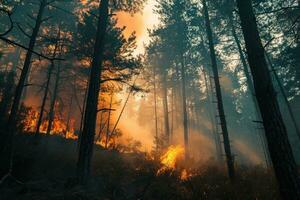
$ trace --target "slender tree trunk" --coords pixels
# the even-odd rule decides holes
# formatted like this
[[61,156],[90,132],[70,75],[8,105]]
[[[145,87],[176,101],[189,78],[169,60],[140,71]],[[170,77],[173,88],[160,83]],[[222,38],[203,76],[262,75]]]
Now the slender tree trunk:
[[[27,52],[20,78],[16,88],[14,98],[11,109],[10,113],[5,129],[5,135],[1,142],[0,143],[0,150],[1,158],[4,159],[3,165],[5,169],[9,172],[11,171],[12,164],[11,159],[12,161],[13,151],[13,140],[16,129],[16,126],[17,114],[20,104],[23,90],[30,66],[31,63],[32,51],[27,51]],[[33,50],[35,45],[39,30],[42,22],[42,18],[44,10],[47,4],[46,0],[43,0],[40,5],[36,20],[35,26],[32,33],[28,47],[28,49]]]
[[245,41],[249,63],[253,77],[253,81],[256,95],[262,117],[271,158],[273,163],[274,169],[279,185],[280,192],[283,199],[300,199],[300,183],[296,164],[288,138],[286,128],[281,115],[271,77],[265,57],[265,53],[260,38],[253,9],[251,0],[237,0],[237,4],[241,21],[241,24]]
[[95,44],[94,49],[90,75],[86,106],[83,128],[81,138],[81,143],[79,148],[79,152],[77,166],[77,175],[78,181],[82,184],[86,183],[90,174],[91,159],[92,157],[94,141],[96,124],[98,105],[98,98],[100,90],[100,82],[102,67],[104,40],[105,35],[108,23],[108,14],[109,0],[101,0],[99,7],[99,11],[98,24]]
[[[233,19],[233,15],[231,11],[230,12],[228,19],[229,17],[229,24],[231,28],[232,35],[234,39],[237,46],[240,57],[242,64],[244,73],[246,77],[246,80],[248,88],[251,94],[250,93],[255,109],[255,113],[257,120],[261,120],[261,115],[259,109],[259,108],[255,94],[253,82],[250,72],[248,68],[248,65],[241,46],[240,41],[238,37],[234,26]],[[266,163],[266,165],[269,166],[269,155],[267,151],[266,139],[264,135],[261,135],[265,133],[258,132],[260,141],[261,139],[262,149],[265,157]]]
[[217,64],[216,57],[213,40],[213,34],[211,29],[209,15],[206,0],[203,0],[203,4],[205,20],[206,27],[207,31],[207,35],[209,42],[209,46],[212,65],[212,69],[213,73],[215,88],[217,100],[217,105],[220,119],[222,132],[224,143],[224,147],[226,158],[229,178],[233,181],[235,173],[234,166],[234,160],[232,155],[231,150],[228,132],[227,127],[226,117],[225,116],[223,102],[222,97],[221,88],[219,80],[219,76]]
[[48,70],[48,75],[46,83],[46,85],[43,98],[41,107],[38,120],[35,134],[37,136],[40,132],[40,127],[42,123],[43,116],[44,110],[46,103],[48,95],[48,93],[51,77],[52,71],[54,67],[54,63],[52,60]]
[[[173,142],[174,128],[174,114],[175,110],[174,106],[175,94],[175,88],[174,88],[175,86],[173,86],[172,90],[171,103],[171,123],[170,136],[170,140],[171,144]],[[173,83],[173,85],[176,85],[174,83]]]
[[183,119],[184,137],[185,155],[185,157],[186,161],[189,157],[189,145],[188,128],[188,117],[187,108],[186,91],[186,78],[185,71],[184,58],[182,55],[181,60],[181,75],[182,85],[181,83],[182,89],[181,87],[182,95],[182,103],[183,115]]
[[271,70],[272,71],[276,81],[279,87],[281,93],[283,97],[285,103],[288,109],[289,114],[292,120],[292,122],[294,126],[296,133],[299,139],[300,139],[300,130],[297,123],[295,116],[287,96],[283,85],[278,75],[275,70],[272,62],[269,56],[270,55],[265,54]]
[[111,112],[113,97],[113,90],[111,93],[110,104],[108,113],[107,128],[106,133],[105,148],[109,147],[108,146],[109,139],[110,135],[110,124]]
[[82,109],[80,121],[80,125],[78,138],[77,143],[77,151],[79,151],[80,147],[82,132],[84,120],[84,116],[86,108],[86,104],[87,96],[89,81],[87,84],[87,88],[85,90],[84,96]]
[[[211,111],[211,115],[210,120],[212,124],[212,131],[215,136],[214,139],[215,139],[215,143],[217,156],[217,160],[221,162],[222,160],[222,146],[220,136],[220,134],[218,130],[218,122],[216,114],[216,109],[214,105],[213,108]],[[213,95],[214,97],[214,87],[211,78],[211,71],[209,68],[207,69],[208,73],[205,72],[205,69],[203,69],[204,76],[205,80],[205,85],[207,89],[207,95],[209,99],[209,102],[212,103],[214,102]],[[204,43],[204,39],[202,35],[200,35],[202,41],[203,41],[201,44],[202,49],[206,49],[205,45]],[[202,54],[204,54],[204,56],[208,57],[210,56],[206,51]]]
[[226,158],[228,171],[229,179],[234,180],[235,173],[234,164],[234,160],[231,151],[230,142],[227,127],[226,117],[225,116],[223,104],[221,89],[219,80],[219,76],[217,64],[215,51],[214,46],[212,29],[211,28],[208,10],[206,2],[206,0],[203,0],[203,5],[205,20],[207,35],[209,41],[209,45],[211,60],[212,68],[214,79],[216,93],[218,110],[220,119],[222,132],[223,136],[224,147]]
[[155,117],[154,115],[155,119],[155,132],[156,148],[156,152],[158,149],[158,145],[159,141],[158,134],[158,123],[157,108],[157,98],[156,83],[156,71],[154,65],[153,67],[153,74],[154,78],[153,79],[154,95],[154,113]]
[[100,140],[101,138],[101,134],[103,130],[104,126],[102,125],[105,124],[101,121],[103,121],[103,111],[101,111],[99,120],[100,124],[99,122],[99,128],[98,135],[96,137],[95,141],[97,142],[98,140],[102,141]]
[[50,105],[49,114],[48,124],[46,134],[49,135],[51,135],[50,134],[52,127],[55,116],[55,106],[58,93],[58,90],[60,78],[61,67],[61,63],[58,63],[57,65],[57,69],[56,74],[54,86],[53,93]]
[[[221,163],[222,159],[222,150],[220,138],[219,134],[216,129],[216,121],[214,119],[212,110],[210,108],[209,112],[209,116],[211,123],[211,130],[214,137],[216,149],[217,157],[217,161]],[[206,90],[206,94],[208,98],[209,103],[212,103],[213,100],[212,99],[209,91],[213,92],[213,88],[210,80],[210,89],[208,85],[207,75],[205,71],[203,70],[204,77]],[[209,73],[208,76],[209,78]]]
[[182,113],[182,106],[181,83],[180,72],[180,68],[179,64],[175,63],[175,67],[176,81],[174,81],[175,93],[174,92],[175,98],[174,96],[175,100],[174,102],[175,106],[175,124],[174,128],[177,129],[181,127],[180,125],[183,120]]
[[166,77],[167,79],[166,75],[166,71],[161,72],[163,73],[162,81],[163,97],[163,101],[164,117],[164,123],[165,133],[167,137],[167,144],[169,144],[170,137],[170,133],[169,118],[168,100],[168,96]]
[[[49,67],[48,72],[48,74],[45,89],[43,98],[41,107],[37,124],[35,135],[37,136],[40,132],[40,127],[42,123],[43,118],[44,110],[46,103],[48,95],[50,82],[51,80],[52,72],[55,66],[54,63],[54,61],[52,60]],[[55,58],[57,53],[58,46],[60,37],[60,30],[58,30],[57,39],[56,37],[56,42],[53,53],[52,58]]]
[[72,93],[69,105],[69,109],[67,117],[66,133],[66,135],[69,131],[70,133],[70,125],[71,117],[73,109],[73,103],[74,93]]

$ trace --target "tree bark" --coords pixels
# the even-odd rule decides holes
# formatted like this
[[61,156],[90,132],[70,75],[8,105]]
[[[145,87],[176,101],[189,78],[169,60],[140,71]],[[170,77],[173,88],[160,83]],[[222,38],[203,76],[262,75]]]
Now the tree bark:
[[256,96],[258,102],[262,117],[266,135],[268,146],[273,164],[276,177],[279,183],[279,189],[283,199],[300,199],[300,183],[296,164],[288,138],[286,128],[282,118],[272,81],[265,57],[265,53],[262,45],[257,26],[251,0],[237,0],[237,4],[247,51],[249,65],[251,69]]
[[227,127],[227,124],[224,110],[222,96],[220,84],[219,80],[219,76],[216,57],[214,46],[212,29],[211,28],[210,21],[206,0],[203,0],[203,5],[205,21],[208,40],[209,40],[209,45],[211,61],[213,74],[214,78],[215,88],[217,100],[217,105],[220,119],[223,138],[225,154],[227,163],[228,173],[229,177],[233,182],[235,176],[234,161],[231,151],[230,143],[229,138]]
[[22,94],[24,87],[26,79],[27,78],[31,62],[32,52],[34,48],[40,27],[42,23],[42,18],[47,2],[46,0],[43,0],[40,5],[36,20],[35,26],[31,35],[30,40],[28,47],[29,50],[27,51],[22,71],[20,77],[20,78],[15,91],[14,98],[10,112],[10,114],[4,131],[5,135],[3,139],[0,143],[0,153],[4,155],[0,157],[4,159],[3,165],[5,169],[3,170],[11,171],[12,164],[11,160],[13,155],[13,140],[16,129],[16,127],[17,113],[20,105]]
[[80,140],[81,140],[80,144],[79,151],[77,166],[77,176],[79,183],[83,184],[87,181],[90,174],[90,168],[94,142],[96,123],[97,116],[98,98],[100,90],[100,82],[102,67],[104,40],[105,35],[108,23],[108,14],[109,0],[101,0],[99,7],[99,12],[97,32],[92,61],[91,68],[87,98],[85,114],[82,134]]

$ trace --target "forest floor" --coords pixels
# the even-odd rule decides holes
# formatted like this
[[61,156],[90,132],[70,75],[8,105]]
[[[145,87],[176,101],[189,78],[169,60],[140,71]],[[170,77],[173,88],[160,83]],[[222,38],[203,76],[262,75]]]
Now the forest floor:
[[276,185],[274,177],[270,171],[261,167],[238,167],[235,183],[231,183],[226,176],[225,170],[212,163],[207,163],[207,165],[198,169],[198,173],[184,180],[180,179],[180,173],[171,170],[157,175],[157,170],[161,167],[159,163],[147,158],[144,153],[120,153],[116,151],[102,149],[98,146],[95,146],[92,168],[92,176],[90,182],[85,186],[77,185],[74,177],[76,166],[76,141],[64,139],[58,136],[42,137],[38,145],[32,143],[32,135],[21,135],[16,138],[13,174],[21,183],[11,180],[5,181],[0,187],[0,200],[98,200],[114,199],[119,200],[135,200],[140,199],[151,200],[210,199],[250,200],[254,199],[269,200],[274,200],[279,199]]

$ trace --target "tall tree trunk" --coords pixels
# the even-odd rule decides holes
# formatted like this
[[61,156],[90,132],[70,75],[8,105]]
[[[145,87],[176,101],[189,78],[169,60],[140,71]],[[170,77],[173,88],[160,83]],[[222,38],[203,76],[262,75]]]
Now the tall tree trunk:
[[[217,160],[220,164],[222,160],[222,147],[220,139],[220,136],[216,128],[216,120],[214,120],[214,118],[215,108],[213,112],[210,108],[209,112],[209,116],[211,123],[211,130],[214,137],[216,150],[217,156]],[[209,78],[210,76],[211,75],[207,74],[206,74],[205,70],[203,70],[204,80],[205,80],[206,94],[208,98],[209,103],[211,104],[213,101],[211,94],[210,96],[210,90],[212,94],[213,92],[212,82],[207,80],[207,75],[208,75]],[[210,86],[210,87],[208,86],[209,84]]]
[[69,110],[67,116],[67,121],[66,130],[65,137],[67,137],[67,133],[70,132],[70,127],[71,117],[73,109],[73,103],[74,93],[72,93],[69,105]]
[[103,124],[102,120],[103,122],[103,111],[100,112],[99,124],[99,128],[98,135],[97,135],[95,140],[96,142],[100,140],[101,142],[100,138],[101,140],[101,134],[103,130],[105,121]]
[[230,142],[227,127],[226,117],[225,116],[223,104],[221,89],[219,80],[219,76],[216,57],[214,46],[212,29],[211,28],[210,21],[206,0],[203,0],[203,5],[205,21],[208,40],[209,40],[209,45],[211,60],[213,74],[214,78],[215,88],[217,100],[218,111],[220,119],[223,138],[225,154],[226,156],[227,165],[229,178],[234,181],[235,172],[234,165],[234,160],[231,151]]
[[90,167],[93,150],[94,141],[98,106],[98,98],[100,90],[100,82],[102,67],[104,40],[105,35],[108,23],[108,14],[109,0],[101,0],[99,7],[99,12],[97,32],[96,37],[93,55],[90,75],[86,106],[83,128],[79,150],[78,160],[77,165],[77,177],[79,182],[83,184],[87,181],[90,174]]
[[80,125],[78,138],[77,143],[77,151],[79,151],[80,147],[82,132],[84,120],[84,116],[86,108],[86,104],[88,89],[89,82],[87,82],[87,88],[85,90],[83,102],[82,110],[80,118]]
[[182,54],[181,59],[181,70],[180,70],[182,78],[181,76],[182,84],[181,83],[182,98],[182,105],[183,119],[184,137],[185,155],[185,159],[187,160],[189,157],[189,145],[188,128],[188,117],[187,108],[186,91],[186,78],[185,69],[184,58]]
[[[43,98],[41,107],[37,124],[35,135],[37,136],[40,132],[40,127],[42,123],[44,111],[48,95],[50,82],[51,80],[52,72],[55,66],[54,63],[54,61],[52,60],[48,69],[47,79],[45,89]],[[58,33],[56,39],[56,43],[53,51],[52,58],[55,58],[57,53],[58,46],[60,37],[60,30],[59,28]]]
[[[231,28],[232,35],[237,46],[239,54],[242,64],[244,73],[246,77],[246,80],[248,88],[251,94],[252,101],[254,105],[256,118],[258,118],[256,120],[260,121],[261,119],[261,115],[259,109],[259,108],[255,94],[253,82],[250,72],[248,68],[248,65],[241,46],[240,41],[237,35],[236,30],[234,26],[233,19],[233,14],[231,10],[228,17],[229,19],[229,24]],[[265,137],[263,132],[259,131],[259,138],[261,141],[262,149],[265,157],[266,165],[269,166],[269,155],[267,151],[266,139]]]
[[175,84],[173,83],[172,91],[171,102],[171,121],[170,136],[170,140],[171,144],[173,142],[174,128],[174,114],[175,110],[174,106],[175,96],[175,86],[174,86]]
[[157,98],[156,83],[156,73],[155,66],[153,66],[153,74],[154,78],[153,79],[154,95],[154,109],[155,125],[155,132],[156,148],[156,152],[158,149],[159,140],[158,135],[158,123],[157,108]]
[[40,5],[36,20],[34,29],[33,30],[28,47],[29,51],[27,51],[27,52],[20,78],[16,88],[14,98],[11,109],[9,117],[4,131],[5,135],[3,139],[1,140],[0,145],[0,152],[1,156],[0,156],[4,161],[2,162],[4,167],[4,170],[11,171],[12,163],[11,161],[13,153],[13,140],[16,129],[16,127],[17,113],[20,105],[23,89],[24,89],[25,81],[27,77],[31,62],[32,52],[34,48],[40,27],[42,22],[42,18],[44,10],[47,4],[46,0],[43,0]]
[[253,9],[251,0],[237,0],[237,4],[241,21],[241,24],[245,41],[249,63],[253,77],[253,81],[257,99],[262,117],[271,158],[273,163],[274,169],[279,185],[280,192],[283,199],[300,199],[300,183],[296,164],[288,138],[286,128],[281,115],[271,77],[265,57],[265,53],[260,38]]
[[174,119],[175,123],[174,129],[177,129],[181,127],[180,125],[182,121],[183,117],[182,116],[182,103],[181,86],[180,69],[180,64],[175,63],[175,73],[174,88],[175,88],[174,92],[174,97],[175,101],[174,102],[175,110],[174,114],[175,113]]
[[272,71],[276,81],[278,85],[283,98],[286,105],[288,109],[289,114],[292,120],[292,122],[294,126],[296,133],[299,139],[300,139],[300,130],[297,123],[295,116],[289,101],[287,96],[283,85],[275,69],[274,68],[273,64],[268,54],[266,52],[265,54],[271,70]]
[[48,119],[48,124],[46,134],[49,135],[51,135],[50,134],[52,127],[55,115],[55,106],[58,93],[59,82],[60,80],[61,67],[61,63],[58,63],[57,65],[57,69],[56,73],[54,86],[53,93],[50,104],[49,114]]
[[54,66],[54,62],[52,60],[48,70],[48,74],[47,78],[46,85],[43,98],[41,107],[38,120],[37,124],[36,129],[35,135],[37,136],[40,132],[40,127],[42,123],[43,116],[44,110],[46,104],[48,93],[51,77]]
[[108,146],[108,145],[110,134],[110,125],[111,111],[112,107],[113,95],[113,90],[111,93],[110,103],[108,112],[107,127],[106,133],[105,148],[109,147]]
[[166,74],[167,72],[165,70],[161,73],[163,73],[162,82],[163,98],[163,102],[164,118],[164,124],[165,132],[167,139],[167,143],[169,146],[170,134],[169,117],[168,100],[168,91],[166,79],[167,78]]
[[[217,156],[217,160],[221,162],[222,160],[222,146],[220,138],[220,135],[218,131],[218,123],[216,113],[216,109],[214,105],[213,108],[210,113],[211,113],[210,122],[211,120],[212,128],[212,133],[215,135],[214,140],[215,138],[215,143]],[[207,70],[208,72],[206,73],[204,68],[203,71],[203,72],[205,80],[205,85],[207,89],[207,95],[209,99],[209,102],[212,103],[214,102],[213,96],[214,94],[214,87],[211,78],[211,69],[208,68]],[[204,43],[204,39],[202,35],[200,35],[202,43],[201,41],[200,45],[203,50],[207,49],[206,48]],[[205,51],[203,53],[205,57],[209,57],[211,55],[207,54],[209,53]]]

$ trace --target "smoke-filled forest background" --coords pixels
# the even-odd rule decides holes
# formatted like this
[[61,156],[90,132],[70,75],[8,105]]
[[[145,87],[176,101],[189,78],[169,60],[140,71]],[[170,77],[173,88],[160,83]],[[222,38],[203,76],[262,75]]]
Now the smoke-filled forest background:
[[300,182],[298,174],[300,161],[300,61],[299,38],[300,0],[203,0],[199,1],[183,0],[31,0],[0,0],[0,199],[300,199]]

